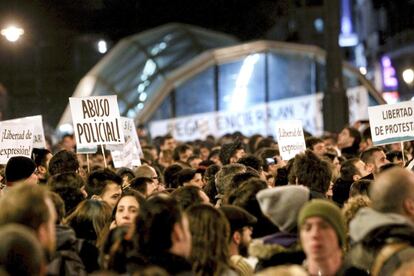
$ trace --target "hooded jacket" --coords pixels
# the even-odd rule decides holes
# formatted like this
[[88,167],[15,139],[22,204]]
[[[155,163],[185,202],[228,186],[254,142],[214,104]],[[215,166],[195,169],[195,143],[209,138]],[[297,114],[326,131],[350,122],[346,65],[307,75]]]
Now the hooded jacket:
[[366,271],[370,271],[376,257],[383,246],[392,243],[407,243],[409,246],[393,255],[382,265],[381,275],[391,275],[403,262],[414,258],[414,223],[404,216],[394,213],[382,213],[370,208],[363,208],[357,214],[350,224],[350,235],[352,246],[347,258],[346,263],[350,266],[356,267]]

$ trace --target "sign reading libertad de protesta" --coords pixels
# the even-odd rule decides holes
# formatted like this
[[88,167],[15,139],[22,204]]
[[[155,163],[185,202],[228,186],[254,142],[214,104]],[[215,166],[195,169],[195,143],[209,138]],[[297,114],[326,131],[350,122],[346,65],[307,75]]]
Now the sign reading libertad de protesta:
[[121,128],[119,112],[116,95],[110,96],[98,96],[79,98],[69,98],[76,141],[78,146],[86,146],[108,144],[124,144],[124,135]]
[[390,104],[375,106],[368,109],[371,132],[372,140],[375,145],[380,145],[398,142],[414,140],[414,102],[408,101],[395,104]]

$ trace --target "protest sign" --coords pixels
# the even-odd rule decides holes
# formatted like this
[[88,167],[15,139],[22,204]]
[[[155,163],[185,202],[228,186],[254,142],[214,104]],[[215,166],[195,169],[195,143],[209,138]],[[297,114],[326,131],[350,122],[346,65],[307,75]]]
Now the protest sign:
[[2,121],[1,120],[0,124],[24,124],[33,125],[33,147],[36,148],[45,148],[46,146],[43,124],[41,115],[35,115],[37,116],[32,116],[19,118],[10,120]]
[[276,134],[280,153],[283,160],[289,160],[297,154],[305,151],[306,147],[303,130],[302,123],[300,120],[287,120],[285,121],[278,121],[276,124]]
[[75,136],[78,147],[109,144],[124,144],[124,136],[121,128],[119,112],[116,95],[111,96],[98,96],[79,98],[69,98],[70,106],[71,110]]
[[389,104],[370,107],[368,109],[370,125],[372,140],[375,145],[380,145],[406,141],[414,140],[414,102],[408,101],[406,102],[402,102],[395,104]]
[[0,164],[6,164],[11,157],[16,156],[26,156],[30,159],[33,147],[33,140],[34,136],[33,125],[29,124],[23,124],[19,123],[9,124],[2,123],[0,126]]
[[115,168],[124,167],[132,168],[132,167],[141,165],[140,156],[142,152],[136,129],[133,119],[121,117],[121,123],[124,134],[125,142],[123,145],[108,145],[107,149],[111,151],[111,153]]

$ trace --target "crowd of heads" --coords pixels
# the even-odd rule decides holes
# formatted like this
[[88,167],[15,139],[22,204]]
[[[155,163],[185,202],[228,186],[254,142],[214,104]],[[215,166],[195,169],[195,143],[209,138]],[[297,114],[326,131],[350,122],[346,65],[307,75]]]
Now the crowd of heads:
[[[149,142],[148,137],[140,137],[142,147],[141,166],[114,168],[110,153],[102,148],[95,155],[76,154],[76,143],[71,135],[65,135],[58,144],[48,149],[33,149],[32,158],[20,156],[10,158],[7,164],[0,168],[0,271],[12,275],[84,275],[95,272],[132,273],[139,275],[171,275],[183,274],[196,275],[265,275],[302,275],[387,275],[409,266],[414,257],[414,179],[411,162],[414,152],[414,144],[410,143],[374,146],[367,130],[346,126],[338,135],[306,136],[306,150],[289,160],[283,160],[275,139],[257,134],[247,137],[238,132],[220,137],[207,136],[205,140],[180,142],[170,135],[156,137]],[[390,255],[379,260],[377,256],[385,251]]]

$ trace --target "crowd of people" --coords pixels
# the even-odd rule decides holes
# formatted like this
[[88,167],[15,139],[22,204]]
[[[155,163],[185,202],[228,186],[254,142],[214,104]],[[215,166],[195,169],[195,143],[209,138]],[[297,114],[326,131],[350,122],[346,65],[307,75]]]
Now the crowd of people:
[[273,138],[260,135],[244,136],[238,132],[217,138],[210,136],[204,139],[180,144],[170,135],[154,138],[150,143],[146,137],[140,137],[142,148],[141,166],[132,168],[114,168],[109,152],[100,149],[93,155],[76,154],[76,144],[72,135],[66,135],[55,145],[48,145],[48,149],[33,149],[32,158],[21,156],[11,157],[6,165],[0,168],[0,275],[255,275],[411,275],[414,270],[414,175],[411,170],[414,148],[412,142],[398,143],[379,147],[372,144],[369,128],[359,130],[353,127],[346,127],[337,135],[331,134],[318,137],[306,135],[306,152],[298,153],[292,160],[282,160],[277,143]]

